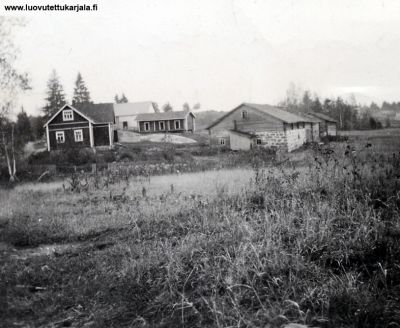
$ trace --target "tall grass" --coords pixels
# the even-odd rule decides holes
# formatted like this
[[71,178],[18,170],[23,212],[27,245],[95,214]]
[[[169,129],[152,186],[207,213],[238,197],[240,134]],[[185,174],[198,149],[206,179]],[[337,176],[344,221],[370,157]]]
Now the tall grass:
[[[92,188],[80,193],[62,189],[34,194],[24,191],[13,190],[13,198],[2,198],[10,204],[1,213],[3,224],[3,241],[17,245],[33,245],[52,242],[83,241],[82,248],[51,257],[45,256],[27,260],[7,259],[2,268],[2,279],[7,282],[8,309],[4,313],[4,322],[34,323],[38,326],[56,322],[68,325],[103,327],[276,327],[292,322],[318,327],[395,327],[400,324],[399,298],[400,252],[399,192],[400,160],[398,155],[375,156],[365,144],[358,147],[345,145],[312,149],[303,163],[267,167],[260,161],[253,162],[253,170],[222,171],[152,178],[148,181],[123,181],[104,188]],[[25,205],[15,202],[15,195],[25,197]],[[38,292],[35,286],[47,289]]]

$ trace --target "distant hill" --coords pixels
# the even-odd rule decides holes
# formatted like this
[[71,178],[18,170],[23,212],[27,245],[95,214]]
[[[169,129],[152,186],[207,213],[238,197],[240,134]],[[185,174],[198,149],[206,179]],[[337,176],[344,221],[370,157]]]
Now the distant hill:
[[203,130],[216,120],[223,116],[223,115],[227,113],[227,112],[222,111],[208,110],[210,111],[205,111],[193,112],[196,116],[196,130]]

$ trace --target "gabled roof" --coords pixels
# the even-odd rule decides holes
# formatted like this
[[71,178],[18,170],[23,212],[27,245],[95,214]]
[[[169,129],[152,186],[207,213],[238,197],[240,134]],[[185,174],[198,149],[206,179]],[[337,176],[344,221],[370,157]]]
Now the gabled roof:
[[246,106],[254,109],[260,112],[271,116],[285,123],[309,122],[309,120],[294,114],[272,105],[264,104],[243,103],[238,106],[224,115],[214,122],[208,127],[205,129],[210,129],[222,121],[233,112],[242,106]]
[[249,139],[256,138],[257,136],[251,133],[247,132],[245,132],[237,130],[229,130],[229,132],[243,136],[249,138]]
[[113,104],[111,103],[97,104],[93,104],[89,104],[81,105],[77,105],[76,107],[67,104],[60,108],[43,126],[47,126],[55,117],[59,115],[60,112],[67,108],[72,110],[79,114],[92,123],[114,123],[114,117]]
[[307,120],[306,122],[317,123],[321,123],[324,121],[307,113],[297,113],[296,115],[300,116]]
[[305,122],[305,118],[304,118],[300,116],[289,112],[275,106],[273,106],[265,104],[259,104],[245,103],[243,104],[249,107],[254,108],[258,110],[276,118],[284,122],[285,123],[290,123]]
[[322,113],[312,112],[308,112],[308,114],[314,117],[316,117],[324,121],[333,122],[333,123],[337,123],[337,120],[334,119]]
[[163,112],[155,113],[141,114],[137,115],[136,120],[139,121],[153,121],[166,120],[181,119],[185,119],[189,114],[195,117],[193,113],[185,111],[171,111],[169,112]]
[[146,102],[125,103],[114,104],[114,108],[115,116],[128,116],[141,114],[148,113],[153,113],[155,112],[153,102],[149,101],[144,101]]
[[93,104],[92,103],[88,104],[76,105],[75,107],[77,110],[93,120],[93,123],[114,123],[114,114],[113,103],[107,103]]

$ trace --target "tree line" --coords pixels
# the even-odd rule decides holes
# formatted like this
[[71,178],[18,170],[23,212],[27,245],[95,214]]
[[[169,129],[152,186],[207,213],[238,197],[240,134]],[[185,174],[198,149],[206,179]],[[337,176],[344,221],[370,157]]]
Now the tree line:
[[325,114],[335,119],[338,123],[338,128],[341,130],[366,129],[378,129],[383,127],[382,122],[377,119],[374,113],[381,110],[374,102],[369,106],[362,106],[357,103],[355,97],[351,95],[350,100],[345,100],[341,97],[320,99],[320,98],[316,93],[312,94],[309,90],[303,91],[299,90],[292,82],[287,90],[285,99],[278,104],[291,112],[296,113],[316,112]]

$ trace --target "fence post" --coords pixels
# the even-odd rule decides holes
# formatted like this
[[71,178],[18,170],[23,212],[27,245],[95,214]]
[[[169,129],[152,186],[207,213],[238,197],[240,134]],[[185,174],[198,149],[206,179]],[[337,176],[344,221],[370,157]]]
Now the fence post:
[[91,165],[92,171],[92,173],[96,173],[97,171],[97,167],[96,163],[94,163]]

